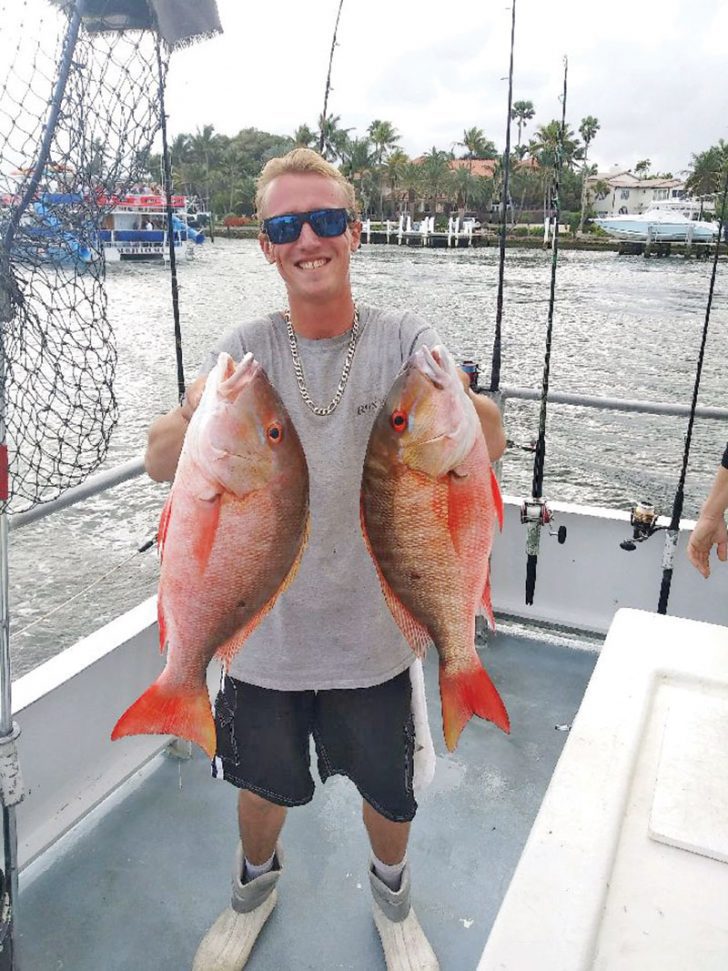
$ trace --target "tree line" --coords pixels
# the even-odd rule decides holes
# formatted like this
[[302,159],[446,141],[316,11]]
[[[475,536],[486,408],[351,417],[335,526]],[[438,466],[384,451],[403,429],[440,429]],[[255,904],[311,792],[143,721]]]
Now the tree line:
[[[354,184],[363,214],[376,218],[394,218],[404,212],[416,217],[422,212],[437,213],[439,205],[452,212],[474,212],[486,220],[499,209],[504,183],[503,159],[495,144],[480,127],[470,127],[446,150],[434,146],[414,160],[400,148],[401,135],[390,121],[375,118],[362,135],[342,126],[340,115],[320,116],[316,129],[302,123],[291,136],[273,134],[253,128],[243,129],[233,136],[222,135],[209,124],[191,134],[179,134],[169,143],[175,191],[197,198],[202,206],[222,218],[225,214],[254,215],[255,181],[265,162],[298,146],[313,148],[338,167]],[[511,114],[517,129],[517,141],[510,158],[508,205],[512,221],[530,213],[533,217],[553,210],[554,175],[560,143],[560,121],[553,120],[538,126],[527,139],[526,131],[536,114],[532,101],[515,101]],[[590,211],[591,194],[587,194],[587,180],[598,171],[589,161],[589,153],[601,127],[598,118],[588,115],[582,119],[576,132],[567,123],[561,143],[562,161],[559,195],[561,213],[571,213],[573,228],[583,230]],[[719,144],[693,156],[687,180],[688,193],[699,197],[718,193],[719,176],[728,164],[728,145],[720,139]],[[672,177],[670,173],[652,173],[649,158],[637,161],[633,173],[639,177]],[[148,168],[151,179],[160,179],[160,156],[149,156]],[[488,175],[479,174],[475,160],[491,160]],[[591,188],[596,196],[607,189],[598,183]],[[450,163],[457,158],[463,161],[454,169]]]

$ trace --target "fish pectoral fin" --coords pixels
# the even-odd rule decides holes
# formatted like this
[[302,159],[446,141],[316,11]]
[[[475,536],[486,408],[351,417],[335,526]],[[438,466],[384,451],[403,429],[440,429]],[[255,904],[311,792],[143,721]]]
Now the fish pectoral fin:
[[464,727],[474,714],[491,721],[506,733],[510,733],[510,722],[504,703],[489,676],[475,655],[469,667],[454,673],[449,672],[445,666],[441,665],[439,677],[444,737],[448,750],[453,752]]
[[160,676],[124,713],[117,722],[111,734],[112,741],[124,736],[139,734],[172,734],[196,743],[212,758],[216,750],[216,731],[207,688],[204,680],[199,687],[183,688],[178,685],[170,686],[163,671]]
[[221,502],[221,496],[219,494],[208,499],[202,499],[198,496],[198,501],[195,505],[195,532],[192,544],[192,551],[201,572],[205,571],[217,534],[220,516]]
[[456,467],[452,469],[450,473],[452,477],[459,479],[463,479],[468,477],[469,473],[466,467],[461,465]]

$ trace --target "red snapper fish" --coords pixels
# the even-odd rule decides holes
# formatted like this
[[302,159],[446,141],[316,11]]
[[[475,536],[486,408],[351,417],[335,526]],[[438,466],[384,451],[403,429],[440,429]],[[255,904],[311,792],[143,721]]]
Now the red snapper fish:
[[439,677],[444,735],[448,750],[453,751],[464,727],[473,714],[490,720],[507,733],[511,729],[505,706],[475,651],[475,615],[483,610],[494,625],[490,593],[490,555],[496,518],[502,529],[503,505],[476,409],[464,389],[455,365],[445,347],[421,347],[410,357],[396,379],[373,425],[364,462],[361,496],[361,521],[365,540],[376,567],[389,610],[415,653],[421,658],[433,641],[441,660]]
[[172,489],[161,516],[158,539],[162,559],[158,598],[160,648],[167,648],[167,664],[158,679],[118,720],[111,737],[149,733],[173,734],[195,742],[212,758],[216,747],[215,727],[206,684],[206,669],[214,655],[227,664],[296,575],[309,533],[309,484],[307,464],[301,442],[283,404],[260,364],[248,353],[237,366],[228,354],[221,353],[207,380],[201,400],[189,424]]

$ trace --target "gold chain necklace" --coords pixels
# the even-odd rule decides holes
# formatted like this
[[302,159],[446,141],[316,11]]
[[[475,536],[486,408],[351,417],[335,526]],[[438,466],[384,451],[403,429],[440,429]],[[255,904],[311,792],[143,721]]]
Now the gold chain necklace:
[[289,345],[291,352],[296,379],[301,396],[311,411],[316,415],[322,417],[328,416],[335,410],[341,399],[347,383],[359,335],[359,312],[355,303],[351,335],[344,361],[341,377],[331,402],[325,407],[317,406],[311,398],[307,388],[303,366],[299,355],[297,338],[291,322],[290,309],[283,310],[283,317],[286,323]]

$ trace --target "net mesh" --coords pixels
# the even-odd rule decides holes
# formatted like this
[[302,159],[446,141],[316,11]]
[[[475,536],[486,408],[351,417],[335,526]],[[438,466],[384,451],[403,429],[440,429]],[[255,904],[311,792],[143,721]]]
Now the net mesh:
[[[147,168],[150,147],[161,122],[159,104],[160,69],[157,58],[156,35],[150,31],[87,33],[82,21],[77,25],[73,3],[54,7],[45,0],[0,0],[0,413],[4,420],[9,462],[9,497],[4,506],[17,513],[54,498],[83,480],[103,462],[118,412],[114,389],[116,346],[107,315],[103,230],[113,209],[127,193],[143,191],[152,177]],[[162,84],[166,73],[167,56],[160,53]]]

